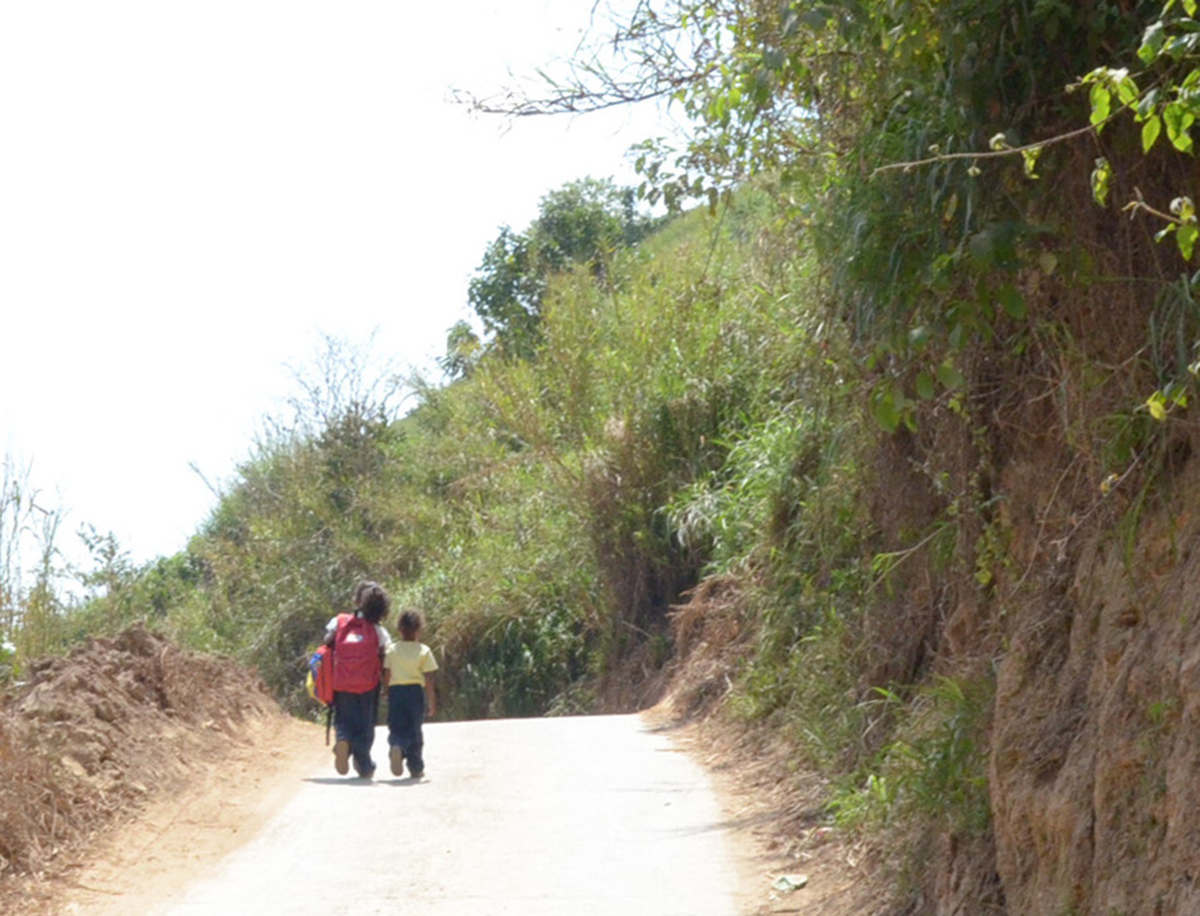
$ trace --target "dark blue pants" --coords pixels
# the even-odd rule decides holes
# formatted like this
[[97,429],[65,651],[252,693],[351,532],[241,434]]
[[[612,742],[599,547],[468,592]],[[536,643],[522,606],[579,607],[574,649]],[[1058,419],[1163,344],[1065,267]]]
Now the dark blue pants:
[[361,694],[338,691],[334,693],[334,709],[336,736],[337,741],[346,741],[349,745],[355,771],[362,777],[375,771],[375,764],[371,756],[371,749],[374,741],[379,692],[377,688]]
[[420,774],[424,769],[422,728],[425,712],[425,694],[423,685],[411,684],[390,685],[388,692],[388,712],[389,746],[399,746],[406,757],[411,774]]

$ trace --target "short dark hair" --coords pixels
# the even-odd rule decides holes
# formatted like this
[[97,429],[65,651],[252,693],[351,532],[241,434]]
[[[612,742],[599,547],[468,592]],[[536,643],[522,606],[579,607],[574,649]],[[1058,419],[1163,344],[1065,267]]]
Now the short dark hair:
[[402,612],[398,619],[398,629],[403,634],[413,634],[423,627],[424,622],[422,613],[417,610],[410,609]]
[[390,598],[385,590],[377,583],[370,581],[364,581],[358,587],[355,593],[355,602],[364,619],[371,623],[378,623],[386,617],[390,609]]

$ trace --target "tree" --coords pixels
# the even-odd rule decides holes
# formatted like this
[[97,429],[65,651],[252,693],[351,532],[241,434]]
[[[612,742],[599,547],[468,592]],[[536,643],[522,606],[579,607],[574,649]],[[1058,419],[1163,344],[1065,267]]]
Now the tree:
[[496,348],[507,357],[532,359],[541,340],[542,304],[551,276],[575,269],[587,269],[599,284],[607,283],[612,256],[623,247],[634,245],[662,222],[637,212],[634,189],[620,188],[610,180],[583,178],[548,193],[541,199],[538,216],[524,232],[518,233],[506,226],[489,246],[468,288],[468,299]]
[[598,276],[602,275],[613,252],[626,243],[624,195],[612,182],[585,178],[568,184],[542,198],[539,215],[531,227],[530,234],[538,266],[545,272],[562,272],[574,265],[586,265]]
[[538,326],[540,322],[541,299],[545,288],[545,277],[535,266],[530,239],[524,234],[515,233],[506,225],[488,247],[481,263],[468,287],[468,301],[482,322],[486,332],[492,335],[495,346],[505,355],[520,358],[531,358],[539,341]]
[[439,360],[439,366],[450,379],[466,378],[471,374],[481,350],[481,343],[478,336],[466,321],[458,321],[447,333],[446,355]]

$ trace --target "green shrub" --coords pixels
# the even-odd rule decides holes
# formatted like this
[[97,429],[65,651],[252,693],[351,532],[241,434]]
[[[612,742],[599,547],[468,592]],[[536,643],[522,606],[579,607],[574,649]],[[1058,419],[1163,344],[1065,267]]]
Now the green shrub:
[[987,729],[990,718],[994,683],[990,677],[966,681],[942,677],[917,691],[911,702],[882,687],[877,692],[880,706],[890,708],[900,720],[895,729],[896,738],[887,744],[860,776],[860,785],[844,789],[833,804],[841,822],[848,825],[871,821],[883,822],[915,815],[943,825],[947,829],[981,836],[991,825],[991,813],[987,774]]

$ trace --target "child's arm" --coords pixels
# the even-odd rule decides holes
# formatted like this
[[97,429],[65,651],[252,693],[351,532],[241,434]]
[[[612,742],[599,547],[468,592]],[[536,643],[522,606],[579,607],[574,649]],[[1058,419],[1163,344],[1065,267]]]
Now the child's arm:
[[375,627],[379,642],[378,649],[381,679],[381,689],[385,694],[390,684],[390,670],[387,663],[389,654],[394,646],[385,628],[376,623]]
[[427,715],[433,718],[436,714],[436,695],[434,678],[432,673],[428,672],[424,676],[424,682],[427,706]]

